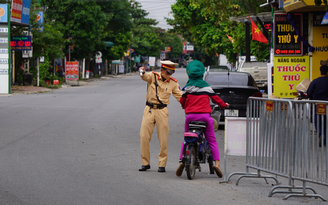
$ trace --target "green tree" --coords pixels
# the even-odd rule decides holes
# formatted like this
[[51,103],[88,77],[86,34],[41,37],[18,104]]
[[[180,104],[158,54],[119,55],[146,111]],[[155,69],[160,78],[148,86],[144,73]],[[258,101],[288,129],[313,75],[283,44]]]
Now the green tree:
[[186,40],[191,43],[198,47],[197,52],[204,51],[206,52],[200,56],[204,59],[210,59],[217,53],[224,53],[224,51],[229,44],[224,44],[223,38],[226,38],[226,33],[221,25],[217,21],[218,15],[210,16],[212,15],[206,15],[202,10],[202,5],[194,4],[191,3],[190,0],[178,0],[176,4],[172,5],[172,8],[174,19],[167,19],[168,24],[172,25],[174,27],[173,32],[177,33],[181,33]]
[[158,22],[157,23],[155,19],[147,18],[146,17],[149,13],[142,9],[140,3],[136,1],[132,0],[130,1],[131,5],[132,10],[133,9],[131,14],[132,16],[133,28],[133,38],[131,46],[132,49],[134,49],[137,55],[148,56],[157,56],[161,47],[162,43],[158,36],[156,32],[156,28],[153,26],[156,26]]
[[182,42],[180,38],[180,37],[175,34],[168,34],[170,35],[172,39],[170,43],[171,47],[171,55],[173,58],[177,58],[178,57],[182,54],[183,46]]
[[[214,53],[222,53],[226,55],[230,62],[235,62],[236,58],[236,54],[240,52],[245,45],[245,31],[243,23],[234,22],[230,22],[229,18],[233,16],[239,16],[244,15],[248,12],[256,15],[258,12],[267,11],[269,8],[260,8],[259,4],[264,2],[253,0],[244,0],[240,1],[236,0],[229,1],[221,0],[177,0],[176,4],[172,5],[172,10],[174,19],[167,19],[168,24],[172,25],[174,32],[182,34],[184,38],[193,43],[197,46],[203,48],[208,55],[212,57]],[[263,48],[265,48],[265,44],[259,45],[255,41],[251,45],[252,54],[259,58],[263,58]],[[227,37],[227,35],[232,36],[235,40],[233,45]],[[269,54],[269,52],[264,52],[265,54]],[[262,47],[262,51],[258,49]]]
[[[23,26],[19,27],[15,26],[11,26],[11,36],[25,36],[30,34],[32,36],[33,58],[29,59],[30,65],[30,72],[34,74],[34,78],[36,78],[36,58],[41,57],[41,56],[45,57],[45,63],[40,64],[40,80],[44,79],[44,75],[45,76],[49,75],[49,66],[52,62],[49,62],[55,58],[63,57],[64,55],[63,49],[64,45],[63,34],[59,31],[58,26],[55,21],[45,21],[42,26],[44,27],[42,32],[38,30],[40,26],[36,20],[38,15],[39,11],[44,11],[44,8],[39,4],[37,0],[32,0],[31,2],[30,11],[29,26]],[[22,55],[22,51],[15,51],[15,68],[17,75],[15,75],[16,80],[18,79],[22,79],[23,72],[20,68],[23,62]]]
[[73,50],[71,54],[72,58],[78,59],[79,60],[87,57],[91,57],[96,50],[96,47],[102,44],[102,40],[104,36],[104,30],[108,23],[109,16],[104,13],[99,5],[94,1],[84,1],[68,0],[64,1],[58,0],[44,0],[44,4],[47,9],[45,16],[46,21],[56,21],[60,29],[63,34],[64,39],[67,39],[65,49],[67,50],[69,47],[74,45]]
[[[57,21],[45,21],[42,26],[36,21],[39,11],[45,10],[41,6],[36,0],[32,0],[30,10],[30,19],[31,31],[33,38],[33,56],[36,57],[45,56],[50,59],[59,58],[64,56],[63,47],[64,49],[65,42],[63,38],[63,34],[60,31],[56,22]],[[43,31],[40,31],[41,26],[43,27]]]
[[122,0],[120,1],[110,1],[98,2],[102,9],[102,11],[108,15],[109,19],[108,23],[104,30],[103,41],[110,41],[114,43],[114,47],[108,48],[103,45],[98,48],[103,52],[103,56],[108,59],[112,60],[121,59],[129,47],[132,41],[132,19],[131,15],[132,9],[128,0]]
[[175,34],[164,31],[161,29],[157,29],[157,34],[162,42],[161,50],[165,50],[165,46],[166,47],[170,46],[171,48],[170,58],[179,58],[182,53],[183,48],[183,44],[181,38]]

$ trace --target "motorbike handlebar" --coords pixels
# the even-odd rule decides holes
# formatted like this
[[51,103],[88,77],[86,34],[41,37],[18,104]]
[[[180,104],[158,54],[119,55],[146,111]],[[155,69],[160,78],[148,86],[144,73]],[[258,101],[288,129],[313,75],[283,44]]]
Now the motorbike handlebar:
[[220,106],[217,105],[217,104],[213,106],[212,109],[212,113],[214,113],[215,109]]
[[[213,114],[216,108],[222,109],[219,105],[215,104],[212,108],[212,112]],[[231,105],[227,105],[227,107],[225,108],[227,108]]]

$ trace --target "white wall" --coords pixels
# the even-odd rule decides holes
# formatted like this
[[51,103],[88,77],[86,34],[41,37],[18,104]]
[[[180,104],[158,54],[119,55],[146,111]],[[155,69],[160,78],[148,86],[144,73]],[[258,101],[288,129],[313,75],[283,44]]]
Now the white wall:
[[223,65],[229,67],[227,68],[231,69],[231,64],[229,63],[227,57],[226,59],[226,55],[222,54],[220,54],[218,59],[219,65]]

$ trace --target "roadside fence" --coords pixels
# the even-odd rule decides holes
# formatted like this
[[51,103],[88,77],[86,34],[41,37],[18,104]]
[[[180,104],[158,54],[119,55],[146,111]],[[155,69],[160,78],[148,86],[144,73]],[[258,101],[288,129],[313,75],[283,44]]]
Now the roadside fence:
[[[281,99],[267,99],[250,97],[247,106],[246,131],[246,172],[234,172],[229,175],[226,182],[229,182],[230,178],[235,175],[240,175],[236,183],[237,186],[241,178],[264,178],[267,184],[267,178],[275,179],[276,183],[269,193],[269,197],[277,193],[286,193],[285,199],[292,197],[314,197],[327,201],[312,188],[307,186],[307,182],[328,186],[328,148],[325,137],[328,135],[326,127],[328,126],[328,102],[324,101],[301,100],[301,101]],[[288,185],[281,185],[278,181],[277,176],[288,178]],[[293,183],[296,179],[302,182],[302,186],[297,186]],[[257,170],[256,174],[249,172],[249,168]],[[268,173],[272,175],[262,175],[261,172]]]

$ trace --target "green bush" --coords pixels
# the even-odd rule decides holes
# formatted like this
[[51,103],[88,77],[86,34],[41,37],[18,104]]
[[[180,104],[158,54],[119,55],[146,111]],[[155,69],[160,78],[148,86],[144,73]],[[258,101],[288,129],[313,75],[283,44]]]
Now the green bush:
[[59,77],[59,83],[60,85],[64,82],[65,78],[66,77]]
[[57,74],[53,75],[54,74],[51,74],[46,78],[50,80],[50,82],[53,82],[53,80],[59,80],[60,79]]
[[[45,79],[50,79],[50,78],[52,75],[53,74],[49,72],[49,68],[50,70],[52,67],[50,62],[48,58],[49,57],[45,57],[44,63],[40,63],[39,66],[39,80],[42,81],[47,80]],[[37,67],[34,67],[30,69],[30,73],[34,74],[33,75],[33,78],[36,79],[37,77]]]

